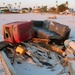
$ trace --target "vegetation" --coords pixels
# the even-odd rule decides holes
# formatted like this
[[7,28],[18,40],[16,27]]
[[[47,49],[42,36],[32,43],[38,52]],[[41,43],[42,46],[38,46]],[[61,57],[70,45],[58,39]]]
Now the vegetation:
[[57,7],[59,12],[62,12],[66,10],[67,9],[69,9],[67,5],[65,4],[60,4],[62,5],[58,5],[58,7]]
[[47,12],[47,6],[42,6],[41,8],[42,12]]
[[63,3],[59,5],[58,6],[58,1],[56,1],[56,9],[55,7],[51,7],[50,10],[51,13],[57,13],[62,12],[68,9],[69,9],[68,6],[68,1],[65,2],[67,3]]
[[32,10],[32,8],[30,6],[29,9],[30,13]]
[[56,8],[54,7],[52,7],[48,10],[52,13],[55,13],[56,12]]
[[[48,11],[47,4],[46,6],[36,6],[38,7],[34,6],[33,8],[31,7],[27,8],[29,11],[30,13],[33,9],[37,9],[35,8],[40,9],[41,9],[43,13],[44,12],[48,12],[49,10],[49,12],[53,13],[57,13],[65,11],[66,9],[70,9],[68,7],[68,5],[69,4],[67,0],[66,2],[59,5],[58,6],[58,1],[56,0],[56,7],[50,7]],[[15,8],[16,10],[18,6],[19,11],[21,8],[21,4],[23,3],[20,2],[18,3],[14,3],[15,7],[14,5],[14,10]],[[13,8],[12,4],[8,4],[6,5],[3,1],[3,6],[5,6],[5,5],[10,9],[12,9]],[[22,8],[22,10],[23,10],[23,9]]]

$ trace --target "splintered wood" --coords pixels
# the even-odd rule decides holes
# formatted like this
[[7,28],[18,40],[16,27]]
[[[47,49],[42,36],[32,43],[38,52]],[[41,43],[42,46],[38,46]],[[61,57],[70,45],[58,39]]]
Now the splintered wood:
[[50,45],[51,50],[63,56],[66,56],[66,54],[63,50],[62,52],[62,49],[60,49],[52,45]]
[[[12,65],[13,67],[15,63],[19,64],[18,63],[22,65],[25,63],[26,63],[35,64],[33,65],[40,67],[41,68],[45,67],[44,68],[53,70],[54,68],[56,71],[59,69],[55,69],[57,66],[61,66],[62,70],[61,68],[61,72],[60,70],[59,73],[61,75],[63,71],[64,69],[65,71],[64,67],[68,65],[65,64],[69,63],[64,59],[63,58],[61,55],[62,53],[63,55],[63,53],[62,49],[58,48],[55,46],[49,44],[45,44],[46,47],[44,47],[40,44],[38,43],[26,42],[22,42],[22,45],[25,46],[26,52],[24,55],[16,54],[14,59],[15,59]],[[8,47],[6,48],[9,50],[11,50],[7,52],[10,52],[7,54],[9,54],[10,54],[11,51],[11,53],[12,54],[14,54],[14,50],[12,48]],[[66,71],[62,74],[67,75],[64,73],[67,73],[69,75],[67,71]],[[8,58],[11,60],[11,58],[9,58],[9,55],[8,55]],[[30,60],[31,61],[28,60],[29,58]],[[17,74],[12,74],[15,75]],[[8,62],[7,60],[6,62]],[[20,68],[22,68],[21,66]],[[47,47],[49,48],[46,48]]]
[[43,39],[37,38],[33,38],[33,40],[32,41],[36,43],[45,43],[47,44],[51,41],[48,39]]

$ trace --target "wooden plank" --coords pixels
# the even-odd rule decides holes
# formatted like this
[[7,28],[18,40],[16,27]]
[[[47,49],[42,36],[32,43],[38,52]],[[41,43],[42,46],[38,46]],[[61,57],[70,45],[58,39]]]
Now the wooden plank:
[[30,45],[34,46],[34,47],[46,52],[50,53],[50,50],[43,47],[36,43],[33,43],[29,42]]
[[40,44],[41,46],[46,48],[54,52],[55,52],[60,55],[64,57],[65,55],[66,57],[66,52],[62,50],[62,49],[57,47],[57,46],[49,44]]
[[47,43],[51,41],[48,39],[42,39],[38,38],[34,38],[31,40],[35,43],[44,43],[49,44]]
[[3,50],[2,52],[1,50],[0,55],[1,59],[6,71],[8,75],[18,75],[16,73],[9,60]]

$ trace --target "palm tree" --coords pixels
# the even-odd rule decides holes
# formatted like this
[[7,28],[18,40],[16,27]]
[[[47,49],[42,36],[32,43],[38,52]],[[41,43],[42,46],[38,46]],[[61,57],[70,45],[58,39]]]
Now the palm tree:
[[58,7],[58,1],[56,0],[56,13],[58,13],[59,12]]
[[35,5],[34,8],[35,10]]
[[10,4],[7,5],[10,10],[12,6],[11,4]]
[[20,9],[20,5],[18,5],[19,10]]
[[19,2],[19,6],[18,4],[19,10],[20,8],[21,2]]
[[17,2],[16,4],[15,2],[15,10],[16,8]]
[[56,12],[56,8],[55,7],[51,7],[50,10],[50,12],[55,13]]
[[4,1],[3,3],[3,7],[5,5]]
[[56,1],[56,6],[58,6],[58,1]]
[[39,9],[40,9],[40,6],[36,7]]
[[21,2],[18,3],[21,5]]
[[67,4],[62,3],[64,4],[59,5],[58,8],[59,11],[62,12],[68,9],[69,8],[65,5]]
[[32,10],[32,8],[30,6],[29,9],[30,13]]
[[68,6],[68,2],[67,0],[65,4]]

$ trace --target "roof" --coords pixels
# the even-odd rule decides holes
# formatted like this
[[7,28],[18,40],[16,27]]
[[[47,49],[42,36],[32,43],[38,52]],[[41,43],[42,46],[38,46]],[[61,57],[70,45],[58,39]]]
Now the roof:
[[5,8],[9,8],[7,7],[0,7],[0,9]]

